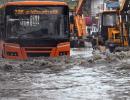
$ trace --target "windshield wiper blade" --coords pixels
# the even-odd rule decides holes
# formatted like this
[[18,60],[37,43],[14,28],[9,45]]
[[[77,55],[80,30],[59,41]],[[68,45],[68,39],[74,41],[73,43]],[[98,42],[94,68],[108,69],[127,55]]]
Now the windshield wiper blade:
[[[25,34],[26,36],[26,38],[33,38],[46,39],[50,39],[54,37],[51,36],[42,34],[42,36],[40,33],[40,35],[37,33],[36,33],[30,32],[32,33],[27,33],[19,34],[18,37],[20,38],[24,36]],[[31,35],[29,34],[33,35],[31,37],[26,35]]]

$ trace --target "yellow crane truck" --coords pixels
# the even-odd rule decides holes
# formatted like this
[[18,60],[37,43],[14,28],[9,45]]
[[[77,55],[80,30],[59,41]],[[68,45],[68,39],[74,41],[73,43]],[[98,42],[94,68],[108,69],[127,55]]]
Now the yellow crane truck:
[[98,15],[100,16],[99,19],[99,28],[100,32],[99,33],[101,36],[103,40],[107,46],[109,48],[111,52],[116,51],[128,50],[129,43],[129,39],[128,28],[126,26],[126,19],[125,14],[122,13],[122,9],[126,6],[124,4],[126,3],[125,0],[119,10],[110,10],[104,11]]

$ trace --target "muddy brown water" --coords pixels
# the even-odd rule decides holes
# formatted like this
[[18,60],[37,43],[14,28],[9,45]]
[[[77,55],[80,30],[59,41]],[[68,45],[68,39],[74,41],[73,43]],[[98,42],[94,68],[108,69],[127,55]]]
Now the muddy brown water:
[[78,56],[73,56],[69,58],[67,57],[61,57],[53,59],[43,58],[36,59],[32,59],[27,61],[14,61],[10,60],[0,59],[0,100],[130,100],[130,65],[129,60],[121,61],[113,61],[109,62],[104,60],[99,60],[95,62],[89,62],[89,58],[85,58],[81,56],[77,55]]

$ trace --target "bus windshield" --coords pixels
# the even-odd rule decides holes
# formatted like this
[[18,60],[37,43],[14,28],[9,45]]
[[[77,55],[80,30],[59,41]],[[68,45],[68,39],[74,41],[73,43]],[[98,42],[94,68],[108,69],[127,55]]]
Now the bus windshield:
[[18,37],[33,38],[38,38],[36,37],[45,38],[67,38],[68,36],[68,34],[67,34],[69,30],[68,29],[69,25],[68,24],[68,8],[65,6],[39,6],[41,7],[33,6],[8,6],[6,10],[6,32],[8,37]]
[[105,14],[104,12],[103,17],[103,26],[116,26],[117,16],[115,13],[107,13]]

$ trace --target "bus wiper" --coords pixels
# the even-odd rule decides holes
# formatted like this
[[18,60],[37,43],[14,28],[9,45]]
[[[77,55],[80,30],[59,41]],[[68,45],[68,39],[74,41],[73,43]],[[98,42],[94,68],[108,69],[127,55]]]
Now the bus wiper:
[[35,34],[32,32],[28,33],[19,34],[18,37],[20,38],[24,36],[24,35]]
[[[30,34],[34,36],[32,37],[34,38],[47,38],[45,39],[49,38],[53,38],[50,36],[42,34],[38,34],[37,32],[29,32],[31,33],[27,33],[19,34],[18,37],[20,38],[24,36],[24,35],[30,35]],[[33,38],[31,37],[29,37],[27,36],[27,38]]]
[[19,34],[20,37],[24,35],[29,35],[30,34],[34,36],[35,37],[41,37],[46,38],[51,36],[47,36],[50,34],[48,34],[48,30],[46,29],[41,29],[39,30],[38,30],[30,32],[26,32],[22,34]]

